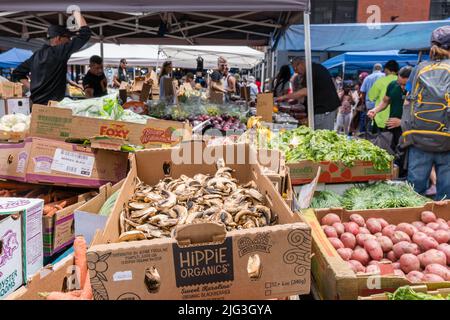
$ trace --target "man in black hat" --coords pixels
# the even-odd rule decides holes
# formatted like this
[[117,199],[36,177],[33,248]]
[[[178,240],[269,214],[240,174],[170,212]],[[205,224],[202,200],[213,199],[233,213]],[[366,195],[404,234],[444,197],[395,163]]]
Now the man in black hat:
[[[32,103],[41,104],[46,104],[51,100],[61,101],[65,95],[67,79],[66,80],[67,67],[67,63],[73,53],[81,49],[90,40],[91,32],[85,20],[80,13],[75,11],[73,14],[77,23],[80,28],[79,33],[72,38],[73,34],[63,26],[57,25],[51,25],[48,29],[47,37],[49,40],[49,44],[44,45],[41,49],[35,52],[31,57],[16,68],[13,73],[13,79],[20,82],[31,91],[31,99]],[[28,78],[31,73],[31,84]]]

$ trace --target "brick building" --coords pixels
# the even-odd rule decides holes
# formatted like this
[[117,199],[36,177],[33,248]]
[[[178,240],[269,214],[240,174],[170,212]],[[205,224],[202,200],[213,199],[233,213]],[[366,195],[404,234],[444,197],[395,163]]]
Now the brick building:
[[366,22],[373,12],[367,13],[368,8],[375,5],[379,7],[381,22],[405,22],[416,21],[439,20],[450,17],[450,0],[312,0],[312,22],[317,24],[340,23]]

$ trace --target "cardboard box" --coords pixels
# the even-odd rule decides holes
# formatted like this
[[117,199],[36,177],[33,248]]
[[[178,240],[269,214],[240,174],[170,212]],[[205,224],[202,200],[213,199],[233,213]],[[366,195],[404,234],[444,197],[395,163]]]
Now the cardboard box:
[[31,113],[30,103],[30,99],[26,98],[15,98],[13,99],[7,99],[6,102],[6,114],[14,114],[18,113],[28,115]]
[[102,149],[119,150],[123,144],[129,144],[150,147],[173,146],[184,140],[190,140],[192,129],[188,122],[182,123],[182,122],[153,119],[149,119],[146,124],[142,124],[93,118],[72,115],[72,110],[63,108],[38,105],[34,104],[30,128],[30,136],[37,137],[60,140],[64,141],[68,139],[90,139],[93,147]]
[[74,222],[76,209],[83,205],[93,197],[97,193],[93,192],[88,192],[78,196],[76,203],[67,206],[61,210],[57,211],[52,217],[43,216],[43,227],[44,257],[50,257],[59,253],[68,247],[72,245],[75,238],[75,234]]
[[14,97],[18,98],[22,98],[23,96],[23,84],[18,82],[16,83],[14,83]]
[[0,98],[6,99],[9,98],[13,98],[15,93],[15,85],[13,82],[7,81],[0,81]]
[[22,248],[22,267],[23,277],[25,280],[34,275],[43,265],[43,254],[42,249],[43,245],[42,228],[42,217],[44,200],[38,199],[12,198],[0,198],[0,216],[7,215],[20,215],[22,224],[21,228]]
[[136,94],[137,92],[138,101],[146,102],[150,99],[149,98],[152,88],[152,80],[145,77],[136,77],[132,86],[131,89],[132,94]]
[[[74,210],[75,233],[77,235],[83,235],[85,238],[87,243],[90,244],[95,234],[96,230],[103,229],[109,216],[104,216],[99,214],[102,207],[105,203],[114,193],[119,191],[123,184],[123,181],[113,185],[109,183],[99,188],[99,194],[77,208]],[[113,209],[114,201],[111,205],[111,210]]]
[[[428,290],[427,286],[420,285],[416,285],[411,287],[415,292],[419,293],[423,293],[435,296],[437,295],[441,295],[444,299],[450,295],[450,288],[436,289],[438,290],[428,291]],[[381,294],[377,294],[366,297],[358,297],[358,300],[373,300],[371,301],[380,300],[388,300],[386,293],[379,293]]]
[[54,265],[48,265],[44,267],[31,277],[28,282],[13,293],[7,296],[5,300],[46,300],[38,293],[47,292],[60,291],[64,292],[68,288],[74,285],[74,289],[80,289],[79,285],[75,279],[74,259],[73,254],[68,256]]
[[[88,260],[95,268],[89,270],[95,299],[102,300],[131,299],[268,299],[308,293],[310,289],[310,230],[288,207],[270,181],[261,173],[261,168],[256,159],[256,153],[247,145],[214,146],[205,148],[203,155],[214,155],[212,163],[182,164],[170,165],[171,152],[179,152],[187,157],[193,144],[182,144],[179,148],[138,151],[131,159],[131,170],[123,185],[117,202],[103,232],[97,233],[92,246],[88,252]],[[268,227],[239,230],[226,233],[223,225],[207,223],[178,226],[175,238],[158,239],[124,243],[116,243],[119,236],[119,216],[124,204],[132,195],[136,182],[136,177],[149,184],[156,184],[169,170],[172,177],[178,177],[182,174],[192,176],[198,173],[211,174],[216,172],[215,161],[221,158],[228,160],[227,165],[236,170],[234,175],[242,184],[254,179],[261,193],[266,195],[268,204],[279,217],[279,225]],[[155,267],[161,276],[161,285],[157,292],[147,289],[145,282],[145,274],[148,267]],[[262,263],[262,271],[259,278],[251,280],[246,268],[251,254],[258,254]],[[234,165],[230,162],[237,162],[236,156],[244,163]],[[201,259],[206,253],[209,257],[208,261]],[[204,275],[195,275],[196,271],[204,272]],[[186,261],[187,257],[194,257],[194,260]]]
[[319,183],[334,183],[357,182],[364,182],[374,180],[387,180],[392,179],[394,173],[393,169],[393,165],[391,165],[391,169],[383,171],[376,170],[371,162],[361,161],[356,161],[355,165],[350,168],[341,163],[329,162],[330,161],[316,162],[306,160],[295,163],[287,163],[286,165],[290,168],[290,172],[293,185],[299,185],[309,183],[313,180],[319,167],[321,168],[321,175],[319,179]]
[[74,186],[95,188],[110,182],[117,182],[123,179],[126,175],[128,154],[109,150],[94,150],[90,148],[79,145],[53,140],[38,138],[27,138],[24,143],[14,144],[0,144],[0,178],[33,183],[37,183],[52,184],[64,186]]
[[21,230],[22,226],[21,215],[6,215],[4,216],[0,215],[0,296],[0,300],[4,298],[22,285],[23,281],[22,258],[22,232]]
[[[354,213],[358,213],[366,219],[372,217],[383,218],[390,223],[395,224],[403,222],[411,222],[419,220],[421,212],[428,210],[432,211],[439,217],[450,220],[450,201],[448,201],[442,206],[433,203],[429,203],[420,208],[403,208],[384,210],[347,211],[343,209],[322,210],[318,212],[311,209],[302,210],[300,214],[303,220],[311,227],[313,239],[313,244],[312,273],[320,295],[322,299],[331,300],[343,300],[356,299],[360,296],[367,296],[382,292],[394,292],[398,287],[406,285],[414,285],[405,278],[392,275],[385,275],[381,276],[371,275],[356,275],[347,265],[338,254],[327,238],[320,225],[320,219],[327,214],[331,212],[338,214],[344,222],[349,220],[349,216]],[[439,283],[424,283],[430,291],[440,288],[450,288],[450,281]]]

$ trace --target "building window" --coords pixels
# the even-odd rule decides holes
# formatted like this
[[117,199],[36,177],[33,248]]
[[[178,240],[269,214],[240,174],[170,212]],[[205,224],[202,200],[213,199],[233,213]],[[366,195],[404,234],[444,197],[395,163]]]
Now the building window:
[[313,24],[320,24],[343,23],[352,23],[356,22],[357,8],[357,0],[315,0],[311,1],[312,5],[311,19]]
[[431,0],[430,15],[430,20],[444,20],[450,17],[450,0]]

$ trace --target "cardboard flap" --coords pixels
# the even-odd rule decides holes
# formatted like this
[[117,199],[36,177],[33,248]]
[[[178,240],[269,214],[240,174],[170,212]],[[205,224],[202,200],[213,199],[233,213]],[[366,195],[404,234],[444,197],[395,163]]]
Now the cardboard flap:
[[313,181],[309,184],[302,186],[298,194],[298,204],[300,209],[305,209],[309,208],[315,193],[320,176],[321,172],[321,167],[318,167],[316,176]]
[[197,223],[199,224],[181,225],[176,228],[174,237],[177,241],[180,246],[186,246],[196,244],[215,243],[219,242],[223,242],[226,236],[226,229],[223,224],[211,223]]
[[274,96],[273,98],[273,93],[260,93],[262,94],[258,94],[257,98],[256,115],[261,117],[262,120],[266,122],[272,122],[273,106]]

